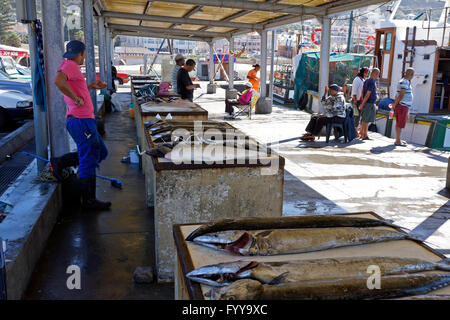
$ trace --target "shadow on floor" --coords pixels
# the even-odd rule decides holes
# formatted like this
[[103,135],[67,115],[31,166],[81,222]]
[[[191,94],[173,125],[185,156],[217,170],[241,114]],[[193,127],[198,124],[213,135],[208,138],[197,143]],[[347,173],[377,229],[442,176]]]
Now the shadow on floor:
[[283,216],[290,216],[305,215],[316,214],[332,214],[347,213],[347,211],[310,187],[305,183],[285,170],[283,198]]

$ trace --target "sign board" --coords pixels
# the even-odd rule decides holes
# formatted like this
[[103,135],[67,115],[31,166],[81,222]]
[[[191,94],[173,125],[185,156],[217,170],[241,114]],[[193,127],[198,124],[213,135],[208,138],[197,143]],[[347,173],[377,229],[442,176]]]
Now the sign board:
[[0,56],[4,56],[19,57],[28,57],[28,53],[24,51],[20,51],[4,50],[0,50]]

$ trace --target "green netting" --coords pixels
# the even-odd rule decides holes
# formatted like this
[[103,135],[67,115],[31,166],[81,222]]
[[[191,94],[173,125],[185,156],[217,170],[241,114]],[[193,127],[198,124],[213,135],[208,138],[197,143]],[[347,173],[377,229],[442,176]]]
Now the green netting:
[[[356,76],[360,68],[365,67],[370,67],[372,63],[374,56],[370,55],[347,53],[333,53],[330,53],[329,84],[338,84],[339,86],[343,86],[345,82],[345,78],[348,77],[348,83],[351,83]],[[308,90],[310,90],[318,92],[319,78],[320,52],[309,52],[307,53],[303,53],[296,72],[294,83],[295,89],[294,100],[297,106],[300,97]]]

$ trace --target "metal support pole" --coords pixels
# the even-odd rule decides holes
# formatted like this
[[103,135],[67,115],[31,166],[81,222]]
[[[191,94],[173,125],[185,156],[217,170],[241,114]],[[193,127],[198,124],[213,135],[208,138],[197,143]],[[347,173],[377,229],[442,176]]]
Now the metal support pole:
[[329,86],[329,65],[330,47],[330,43],[331,25],[329,17],[323,17],[322,22],[322,30],[320,47],[320,60],[319,83],[319,100],[324,95],[325,86]]
[[232,36],[229,40],[229,82],[229,89],[233,89],[234,87],[234,58],[231,54],[232,50],[234,53],[234,39]]
[[[94,21],[93,4],[93,0],[84,0],[83,5],[84,37],[86,48],[86,56],[85,60],[86,72],[86,78],[88,85],[96,80],[95,58],[94,43]],[[90,94],[94,108],[94,113],[97,113],[96,89],[90,90]]]
[[[105,59],[105,35],[104,18],[100,16],[98,19],[98,45],[99,67],[99,77],[102,82],[106,82],[106,73],[105,66],[106,68]],[[106,88],[101,91],[106,94]]]
[[45,69],[45,73],[47,104],[48,125],[51,156],[56,157],[61,156],[69,151],[69,141],[67,132],[65,128],[65,121],[66,105],[62,94],[54,84],[53,81],[56,74],[64,52],[63,48],[62,5],[63,0],[55,0],[53,1],[42,1],[43,33],[43,38]]
[[263,98],[267,96],[266,84],[267,64],[267,30],[263,30],[261,33],[261,57],[260,84],[260,96]]
[[274,65],[275,51],[276,35],[276,31],[274,28],[272,31],[271,54],[271,61],[270,76],[269,95],[270,98],[273,102],[273,96],[274,76]]
[[349,53],[351,48],[352,29],[353,23],[353,11],[351,11],[350,16],[349,29],[348,33],[347,46],[347,51],[345,52]]
[[213,84],[214,81],[213,76],[215,73],[214,54],[214,41],[213,41],[209,43],[209,74],[210,84]]
[[111,92],[113,88],[112,75],[111,70],[112,72],[111,64],[113,60],[113,56],[111,54],[111,41],[110,30],[107,26],[107,28],[105,28],[105,32],[106,52],[106,66],[107,78],[106,76],[107,82],[107,88],[109,92]]
[[[41,157],[47,159],[48,157],[48,147],[47,116],[46,112],[41,110],[40,107],[35,107],[33,108],[34,122],[35,143],[36,147],[36,154]],[[31,70],[34,70],[36,63],[36,34],[35,30],[31,24],[28,24],[28,35],[30,58],[30,64]],[[26,2],[28,17],[28,19],[32,20],[36,20],[36,4],[35,0],[27,0]],[[41,160],[37,160],[37,166],[38,172],[42,171],[47,163]],[[31,74],[33,84],[35,80],[34,77],[34,71]],[[33,97],[33,105],[36,106],[36,102]]]

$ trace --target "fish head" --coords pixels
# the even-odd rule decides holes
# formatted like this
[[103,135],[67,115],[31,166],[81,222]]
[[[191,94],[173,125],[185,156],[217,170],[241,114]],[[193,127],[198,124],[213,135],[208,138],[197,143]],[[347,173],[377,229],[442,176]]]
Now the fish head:
[[254,300],[258,299],[262,296],[264,288],[262,284],[259,281],[250,279],[242,279],[237,281],[226,287],[221,288],[212,294],[212,298],[219,300]]
[[235,230],[231,230],[227,231],[224,231],[204,234],[193,239],[194,242],[209,247],[220,250],[225,250],[235,254],[245,254],[252,244],[254,240],[253,236],[249,232],[245,231]]
[[193,281],[216,287],[220,287],[230,285],[234,280],[245,278],[250,276],[252,269],[258,266],[258,262],[254,261],[237,261],[233,262],[211,265],[205,266],[194,270],[186,274],[186,277]]

